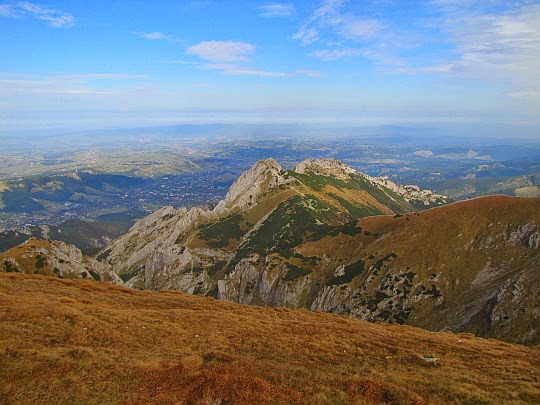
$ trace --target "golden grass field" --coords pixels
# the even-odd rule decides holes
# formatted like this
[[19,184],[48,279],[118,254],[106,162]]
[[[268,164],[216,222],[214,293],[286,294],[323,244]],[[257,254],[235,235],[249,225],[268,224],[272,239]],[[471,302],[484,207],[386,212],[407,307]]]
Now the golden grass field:
[[540,403],[540,350],[536,347],[527,347],[477,338],[468,334],[436,333],[406,326],[374,324],[335,315],[280,308],[251,307],[175,292],[137,291],[101,282],[70,280],[10,273],[0,275],[0,403],[5,404],[366,404],[378,403],[399,404],[443,404],[447,403],[500,404]]

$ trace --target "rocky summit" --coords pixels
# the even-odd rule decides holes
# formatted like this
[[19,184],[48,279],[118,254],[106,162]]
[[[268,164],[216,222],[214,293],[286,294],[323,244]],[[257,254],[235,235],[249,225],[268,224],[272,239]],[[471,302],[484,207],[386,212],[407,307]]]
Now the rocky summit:
[[496,196],[449,204],[446,198],[415,186],[399,186],[384,178],[372,178],[334,159],[307,159],[291,170],[285,170],[272,158],[257,163],[238,178],[222,201],[212,210],[164,207],[136,223],[128,232],[112,242],[95,257],[98,263],[113,273],[128,287],[155,290],[175,290],[245,304],[299,308],[336,313],[370,321],[415,325],[426,329],[468,332],[481,336],[528,344],[540,343],[539,276],[540,260],[539,249],[540,200]]

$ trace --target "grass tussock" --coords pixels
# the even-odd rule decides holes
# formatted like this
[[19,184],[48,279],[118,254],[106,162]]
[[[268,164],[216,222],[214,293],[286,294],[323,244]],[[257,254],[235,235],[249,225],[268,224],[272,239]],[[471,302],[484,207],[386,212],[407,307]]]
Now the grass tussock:
[[9,273],[0,275],[0,403],[109,404],[393,404],[500,403],[507,404],[540,403],[540,353],[538,348],[513,345],[494,340],[478,339],[468,334],[434,333],[406,326],[372,324],[334,315],[276,308],[257,308],[172,292],[140,292],[99,282],[70,280]]

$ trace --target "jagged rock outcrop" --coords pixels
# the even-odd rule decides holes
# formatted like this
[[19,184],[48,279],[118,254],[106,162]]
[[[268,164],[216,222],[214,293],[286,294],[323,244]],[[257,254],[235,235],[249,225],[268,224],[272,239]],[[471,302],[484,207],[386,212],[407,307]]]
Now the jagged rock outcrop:
[[116,284],[123,284],[121,280],[117,275],[109,266],[83,254],[78,248],[73,245],[59,241],[43,240],[35,238],[31,238],[20,245],[0,255],[0,263],[4,271],[11,272],[36,273],[64,278],[69,278],[92,279],[110,282]]
[[318,175],[331,176],[339,179],[346,180],[350,179],[351,175],[359,173],[356,170],[337,159],[323,158],[308,158],[303,161],[293,168],[293,172],[301,174],[305,174],[310,172]]
[[433,206],[445,204],[449,202],[449,198],[431,191],[422,189],[416,185],[398,185],[391,181],[386,177],[374,177],[358,172],[353,168],[336,159],[321,158],[306,159],[293,169],[293,172],[303,174],[311,172],[318,175],[331,176],[343,180],[350,180],[351,176],[361,176],[373,184],[381,186],[390,190],[403,197],[407,202],[415,204],[417,206]]
[[253,167],[242,174],[233,184],[230,188],[224,199],[219,202],[213,211],[217,214],[221,214],[235,209],[244,210],[248,209],[251,205],[255,204],[263,193],[268,192],[285,182],[281,174],[283,170],[281,166],[273,159],[265,159],[257,162]]

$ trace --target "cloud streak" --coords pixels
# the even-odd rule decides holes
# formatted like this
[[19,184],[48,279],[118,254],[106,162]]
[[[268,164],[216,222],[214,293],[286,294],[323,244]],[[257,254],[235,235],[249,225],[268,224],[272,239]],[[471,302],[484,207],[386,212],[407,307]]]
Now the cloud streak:
[[179,39],[174,35],[167,34],[160,32],[150,32],[146,33],[139,33],[135,34],[137,35],[144,39],[152,41],[166,41],[175,43],[184,44],[183,40]]
[[316,50],[310,54],[324,61],[333,61],[349,57],[350,56],[360,55],[364,53],[358,49],[337,49],[331,50],[326,49],[322,50]]
[[195,45],[191,46],[187,49],[187,53],[197,55],[202,59],[214,62],[227,62],[248,61],[250,56],[255,52],[255,46],[251,44],[243,42],[225,41],[202,41]]
[[258,16],[270,18],[277,17],[289,17],[295,14],[295,8],[294,4],[290,3],[281,3],[273,2],[269,3],[266,3],[258,7],[260,12]]
[[[385,23],[373,18],[361,17],[344,9],[348,1],[344,0],[324,0],[313,13],[291,37],[298,40],[302,46],[325,44],[325,48],[312,51],[308,54],[324,61],[335,61],[358,55],[368,59],[388,61],[393,59],[374,49],[378,46],[377,41],[384,37]],[[367,49],[368,45],[372,50]],[[362,49],[358,48],[361,44]]]
[[200,69],[205,70],[217,70],[221,73],[226,75],[237,76],[254,76],[271,78],[272,77],[287,77],[291,75],[289,73],[281,72],[277,72],[255,69],[247,68],[234,64],[208,63],[210,64],[203,64],[196,66]]
[[102,73],[78,74],[59,76],[47,76],[41,77],[11,73],[0,73],[0,92],[4,94],[86,94],[112,95],[125,94],[130,92],[130,90],[120,89],[100,88],[96,86],[99,82],[90,83],[90,80],[106,80],[110,81],[123,80],[132,80],[145,79],[146,75],[118,74]]
[[217,70],[226,75],[242,76],[275,77],[285,77],[290,76],[290,73],[269,71],[265,70],[251,68],[243,66],[244,62],[249,62],[251,56],[255,53],[256,47],[251,44],[243,42],[225,41],[204,41],[189,47],[186,52],[195,55],[210,63],[197,64],[197,69],[208,70]]
[[14,4],[8,4],[0,5],[0,17],[13,18],[20,18],[29,17],[46,22],[50,26],[56,28],[65,28],[72,27],[75,23],[75,17],[69,13],[63,11],[45,7],[31,2],[22,1]]

